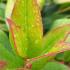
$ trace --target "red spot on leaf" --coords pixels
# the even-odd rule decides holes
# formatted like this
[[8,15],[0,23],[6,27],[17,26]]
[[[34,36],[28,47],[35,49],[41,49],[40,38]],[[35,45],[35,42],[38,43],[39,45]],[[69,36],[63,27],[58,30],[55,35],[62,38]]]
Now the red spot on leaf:
[[4,68],[6,66],[6,62],[4,61],[0,61],[0,68]]

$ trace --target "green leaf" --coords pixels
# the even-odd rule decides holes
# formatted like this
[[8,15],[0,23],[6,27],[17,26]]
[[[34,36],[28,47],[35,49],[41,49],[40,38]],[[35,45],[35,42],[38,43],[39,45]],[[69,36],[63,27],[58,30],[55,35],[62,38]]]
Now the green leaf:
[[2,3],[0,3],[0,20],[4,20],[5,16],[5,5]]
[[64,53],[60,53],[55,56],[55,60],[60,61],[64,61]]
[[69,21],[70,23],[70,18],[62,18],[55,20],[52,26],[52,29],[56,29],[58,27],[70,24]]
[[55,3],[60,4],[65,3],[69,3],[70,1],[70,0],[53,0]]
[[12,51],[12,49],[8,38],[6,34],[5,35],[5,31],[4,33],[1,29],[0,32],[0,42],[4,47],[5,45],[5,49],[6,47],[11,53]]
[[7,32],[8,32],[8,28],[6,24],[2,24],[2,22],[0,22],[0,30]]
[[40,70],[45,66],[48,61],[53,60],[53,57],[49,56],[49,57],[42,58],[38,58],[37,60],[32,62],[32,69],[30,70]]
[[70,69],[66,66],[57,62],[49,62],[40,70],[68,70]]
[[70,58],[69,54],[70,56],[70,51],[66,51],[65,53],[64,51],[64,62],[68,62],[69,64],[70,60]]
[[[4,66],[5,69],[4,70],[8,69],[12,69],[22,67],[24,63],[23,60],[24,59],[22,59],[16,55],[13,54],[9,51],[3,46],[2,46],[0,42],[0,61],[4,63],[5,63]],[[0,65],[1,65],[1,64],[0,63]]]
[[49,30],[51,31],[49,32],[48,33],[44,38],[44,48],[45,46],[43,54],[44,53],[50,53],[48,52],[54,53],[58,53],[62,52],[66,50],[70,50],[69,43],[70,45],[70,40],[69,42],[70,38],[70,35],[69,37],[70,34],[69,35],[70,32],[70,25],[68,24],[65,25],[60,27],[59,27],[53,30]]
[[55,58],[56,60],[60,61],[64,61],[65,63],[69,63],[70,61],[70,55],[69,57],[70,53],[70,49],[69,51],[65,51],[64,53],[57,54]]
[[[12,18],[7,20],[9,25],[10,30],[10,34],[12,34],[11,37],[14,42],[14,47],[15,47],[17,48],[13,48],[18,52],[18,54],[22,57],[30,58],[35,57],[39,55],[40,55],[40,54],[42,51],[42,35],[43,37],[42,26],[41,19],[39,7],[37,6],[36,1],[32,0],[28,0],[30,1],[26,0],[22,1],[24,0],[17,0],[17,2],[16,2],[13,10],[12,13],[11,17],[9,16],[5,16],[8,18]],[[8,5],[6,6],[9,6],[9,2]],[[8,7],[7,9],[9,9]],[[6,13],[8,13],[7,11]]]
[[70,55],[69,57],[70,53],[70,49],[69,51],[65,51],[64,53],[57,54],[55,58],[56,60],[60,61],[64,61],[65,63],[69,63],[70,61]]

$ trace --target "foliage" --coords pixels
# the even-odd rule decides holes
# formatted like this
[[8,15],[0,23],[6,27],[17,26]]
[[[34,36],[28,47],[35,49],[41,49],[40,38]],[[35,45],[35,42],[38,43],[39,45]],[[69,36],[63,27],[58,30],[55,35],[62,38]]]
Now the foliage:
[[[3,69],[5,70],[9,69],[17,70],[17,69],[21,70],[21,69],[25,70],[29,69],[27,70],[69,70],[69,67],[67,65],[69,64],[70,60],[70,55],[69,57],[70,51],[66,51],[69,50],[70,50],[70,45],[69,47],[70,41],[70,7],[70,3],[66,2],[59,2],[55,0],[38,0],[38,1],[39,7],[38,7],[35,1],[33,3],[33,0],[22,0],[18,1],[15,3],[15,0],[7,0],[9,1],[4,0],[0,0],[0,70]],[[63,62],[64,64],[59,63],[59,62]],[[41,10],[39,10],[39,8],[40,6]],[[50,61],[55,61],[53,62],[48,62]],[[15,4],[15,8],[14,5],[14,3]],[[42,19],[41,17],[42,14]],[[43,25],[42,23],[43,20]],[[13,9],[14,6],[14,10]],[[6,9],[6,13],[5,11]],[[6,4],[7,3],[9,4]],[[62,52],[64,53],[61,53]]]

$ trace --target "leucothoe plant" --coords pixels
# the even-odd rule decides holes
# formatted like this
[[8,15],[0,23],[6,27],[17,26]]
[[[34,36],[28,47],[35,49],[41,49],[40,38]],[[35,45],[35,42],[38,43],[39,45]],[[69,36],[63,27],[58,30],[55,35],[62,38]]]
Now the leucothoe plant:
[[[37,0],[8,0],[7,5],[5,16],[7,25],[8,25],[9,31],[9,38],[11,45],[12,52],[7,49],[3,47],[2,46],[4,45],[0,45],[1,49],[0,50],[5,53],[2,53],[2,57],[0,57],[0,59],[4,65],[5,65],[4,70],[11,69],[16,70],[14,69],[20,68],[18,69],[23,68],[25,70],[29,69],[34,70],[41,70],[46,63],[49,59],[54,58],[52,57],[58,53],[63,52],[67,50],[70,50],[70,26],[69,22],[68,24],[63,24],[60,26],[56,25],[58,26],[54,27],[55,25],[51,28],[51,29],[47,34],[47,35],[43,37],[43,28],[41,16],[40,11],[40,9],[38,5]],[[40,64],[38,67],[37,64]],[[5,34],[2,32],[1,32],[1,33]],[[5,36],[4,36],[5,38],[7,37]]]

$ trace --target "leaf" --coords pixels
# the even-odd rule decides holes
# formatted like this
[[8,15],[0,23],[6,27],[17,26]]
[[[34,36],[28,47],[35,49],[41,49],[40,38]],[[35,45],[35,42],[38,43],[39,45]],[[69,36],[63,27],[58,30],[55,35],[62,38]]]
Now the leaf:
[[[70,23],[69,24],[70,20],[69,18],[63,18],[61,19],[57,19],[53,24],[52,29],[51,27],[52,30],[56,29],[60,27],[62,27],[66,25],[69,25]],[[56,54],[58,55],[54,58],[57,60],[62,61],[66,61],[64,60],[65,58],[65,54],[63,53],[59,53],[61,54]]]
[[[8,63],[7,67],[11,68],[9,67],[14,68],[15,67],[16,68],[22,65],[23,64],[22,60],[23,61],[21,58],[14,54],[11,48],[11,46],[9,40],[7,36],[4,32],[0,30],[0,62],[2,59],[2,61],[6,60],[7,63],[8,61]],[[11,63],[11,61],[12,61],[12,62]]]
[[65,63],[69,63],[70,61],[70,55],[69,57],[70,53],[70,49],[69,51],[65,51],[64,53],[57,54],[55,58],[56,60],[60,61],[64,61]]
[[46,64],[48,62],[51,60],[53,60],[53,57],[49,56],[47,57],[38,58],[35,62],[34,60],[32,63],[32,69],[30,70],[41,70]]
[[63,18],[55,20],[52,26],[52,29],[56,29],[58,27],[63,26],[67,24],[67,25],[70,24],[69,21],[70,23],[70,18]]
[[53,53],[51,54],[55,53],[55,54],[68,50],[70,50],[69,43],[70,45],[70,35],[69,37],[70,33],[70,24],[65,24],[67,25],[62,26],[50,31],[51,32],[47,32],[49,33],[44,37],[44,48],[45,46],[43,54],[44,53]]
[[4,20],[5,16],[4,17],[5,13],[5,5],[2,3],[0,3],[0,20]]
[[1,29],[0,32],[0,42],[4,47],[8,49],[8,51],[12,52],[12,49],[8,38],[6,34],[5,35],[5,31],[4,33]]
[[15,55],[10,52],[3,46],[2,45],[0,42],[0,60],[1,64],[0,65],[4,64],[3,65],[3,66],[5,69],[3,70],[10,69],[14,69],[15,67],[15,69],[23,66],[23,62],[24,63],[22,59],[16,55]]
[[[10,33],[11,34],[13,35],[11,37],[14,42],[16,46],[13,46],[17,48],[13,48],[18,52],[18,54],[22,57],[30,58],[38,56],[42,51],[42,35],[43,37],[42,26],[41,19],[39,7],[37,5],[36,1],[32,0],[28,0],[30,1],[26,0],[22,1],[24,0],[17,0],[17,2],[16,2],[13,10],[12,13],[11,17],[8,16],[6,17],[8,17],[7,20],[7,21],[9,25]],[[9,7],[9,4],[8,5]]]
[[66,66],[57,62],[49,62],[40,70],[68,70],[70,69]]
[[64,51],[64,62],[68,62],[69,64],[70,60],[70,58],[69,54],[70,56],[70,51],[66,51],[65,53]]
[[60,61],[64,61],[64,53],[60,53],[55,56],[55,60]]
[[70,0],[54,0],[55,3],[59,4],[66,3],[70,2]]
[[8,28],[6,24],[2,24],[2,22],[0,22],[0,30],[7,32],[8,32]]
[[55,58],[56,60],[60,61],[64,61],[65,63],[69,63],[70,61],[70,55],[69,57],[70,53],[70,49],[69,51],[65,51],[64,53],[57,54]]

